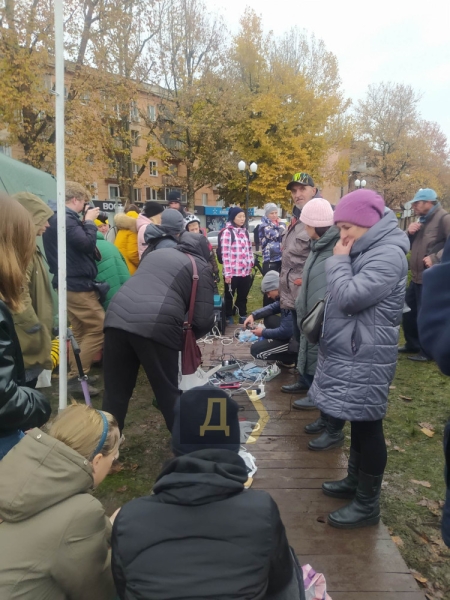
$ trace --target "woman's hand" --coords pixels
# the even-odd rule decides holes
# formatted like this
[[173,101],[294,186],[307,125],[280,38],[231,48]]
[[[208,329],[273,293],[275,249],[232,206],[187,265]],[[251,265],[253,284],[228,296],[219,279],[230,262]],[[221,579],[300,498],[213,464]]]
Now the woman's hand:
[[231,284],[232,278],[230,277],[226,277],[225,279],[225,283],[228,285]]
[[253,315],[249,315],[245,321],[244,321],[243,326],[245,329],[248,325],[252,325],[254,323],[254,319]]
[[342,255],[347,256],[349,255],[354,242],[354,240],[350,240],[346,241],[339,240],[335,246],[333,250],[333,254],[336,255]]

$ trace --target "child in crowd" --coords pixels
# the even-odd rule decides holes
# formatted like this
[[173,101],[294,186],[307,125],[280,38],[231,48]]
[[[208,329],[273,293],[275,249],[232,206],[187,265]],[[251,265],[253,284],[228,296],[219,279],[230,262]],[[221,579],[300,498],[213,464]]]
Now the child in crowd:
[[[219,273],[219,269],[216,256],[213,247],[208,240],[208,246],[210,250],[210,264],[213,272],[214,284],[214,292],[217,296],[219,294],[218,285],[217,285],[220,279]],[[193,233],[202,234],[206,236],[204,230],[200,228],[200,222],[199,218],[195,215],[189,214],[185,219],[186,227],[186,231]]]
[[0,547],[8,550],[2,553],[0,576],[0,598],[35,600],[39,597],[59,600],[111,600],[115,596],[110,564],[110,546],[111,524],[100,502],[88,492],[103,481],[119,453],[120,434],[116,420],[109,414],[84,405],[72,405],[60,413],[50,426],[48,434],[37,428],[31,430],[0,463],[0,479],[2,483],[0,494]]

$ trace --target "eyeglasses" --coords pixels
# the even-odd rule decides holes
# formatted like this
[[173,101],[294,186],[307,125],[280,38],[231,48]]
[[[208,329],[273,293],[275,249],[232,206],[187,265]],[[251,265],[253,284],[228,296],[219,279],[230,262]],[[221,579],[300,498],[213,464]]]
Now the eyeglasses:
[[310,177],[307,173],[299,172],[301,173],[296,173],[293,175],[292,182],[297,182],[304,185],[309,185]]

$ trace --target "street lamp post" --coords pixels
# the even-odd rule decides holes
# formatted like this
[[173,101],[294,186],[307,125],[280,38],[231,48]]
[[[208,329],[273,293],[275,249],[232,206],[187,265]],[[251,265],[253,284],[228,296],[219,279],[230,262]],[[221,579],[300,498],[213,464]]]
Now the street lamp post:
[[241,160],[238,164],[238,169],[246,175],[246,202],[245,206],[246,224],[247,229],[248,227],[248,223],[249,201],[249,184],[256,176],[258,165],[252,161],[247,169],[246,161]]
[[363,180],[356,179],[354,183],[356,189],[360,189],[365,188],[366,184],[367,184],[366,180],[362,179]]

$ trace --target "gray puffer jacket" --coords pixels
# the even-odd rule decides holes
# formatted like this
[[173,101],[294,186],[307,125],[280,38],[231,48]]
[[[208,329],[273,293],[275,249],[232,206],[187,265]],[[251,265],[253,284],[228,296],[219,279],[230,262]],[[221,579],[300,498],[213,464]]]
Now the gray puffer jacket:
[[354,243],[349,256],[337,255],[326,260],[326,269],[329,297],[325,310],[324,322],[315,377],[309,393],[316,405],[328,415],[350,421],[371,421],[383,418],[386,413],[389,386],[394,376],[397,362],[397,345],[404,301],[407,270],[406,256],[410,246],[407,235],[398,228],[397,216],[389,210],[381,220]]
[[[306,261],[303,272],[303,282],[296,300],[296,310],[299,329],[301,321],[314,306],[319,301],[325,298],[327,287],[327,281],[325,267],[326,260],[333,254],[333,249],[339,238],[340,234],[337,227],[331,227],[323,236],[316,240],[311,240],[310,247],[310,253]],[[316,368],[318,353],[318,345],[309,343],[304,335],[301,335],[298,361],[298,371],[302,374],[306,374],[314,376]]]

